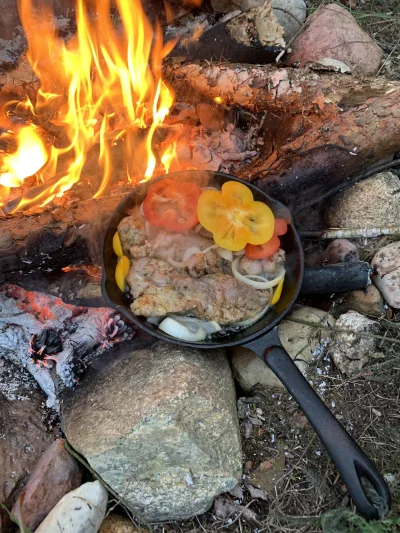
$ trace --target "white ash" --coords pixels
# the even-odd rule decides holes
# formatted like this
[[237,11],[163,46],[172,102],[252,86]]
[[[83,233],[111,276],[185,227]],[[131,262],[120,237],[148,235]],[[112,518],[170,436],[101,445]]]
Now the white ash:
[[[37,389],[37,383],[28,372],[21,368],[14,365],[8,364],[5,360],[0,358],[0,375],[3,377],[0,380],[0,394],[10,401],[17,400],[22,401],[29,400],[29,396],[25,393],[27,389]],[[21,390],[23,390],[24,394],[21,394]]]
[[[79,308],[63,303],[59,298],[35,292],[27,291],[13,285],[3,286],[0,292],[0,356],[27,370],[33,377],[46,395],[48,407],[58,407],[57,392],[64,387],[72,387],[76,381],[74,373],[74,366],[80,361],[82,357],[91,352],[98,346],[106,348],[110,346],[108,323],[114,320],[114,313],[111,309],[103,308]],[[55,367],[47,368],[41,363],[37,364],[32,361],[30,350],[32,335],[37,335],[47,328],[58,330],[62,340],[63,350],[54,358]],[[113,337],[111,343],[117,342],[123,338]]]

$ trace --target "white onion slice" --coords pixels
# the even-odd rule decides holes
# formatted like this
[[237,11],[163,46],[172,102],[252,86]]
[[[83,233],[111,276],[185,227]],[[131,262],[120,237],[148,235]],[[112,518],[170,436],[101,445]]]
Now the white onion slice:
[[240,322],[235,323],[234,326],[244,327],[248,327],[252,325],[262,318],[270,308],[270,304],[268,304],[261,312],[254,317],[245,320]]
[[212,250],[218,248],[218,246],[219,245],[215,244],[213,245],[212,245],[208,247],[202,251],[200,252],[203,254],[207,253]]
[[244,249],[234,252],[233,253],[234,256],[243,256],[245,253],[245,249]]
[[169,317],[168,317],[163,320],[159,326],[159,329],[173,337],[181,340],[195,342],[199,342],[205,340],[207,335],[203,328],[198,327],[196,330],[193,330],[181,323]]
[[209,335],[222,330],[221,326],[217,322],[213,321],[205,321],[192,317],[169,314],[169,318],[170,317],[179,322],[185,325],[191,329],[200,327]]
[[183,255],[183,262],[186,262],[191,256],[196,254],[201,253],[201,252],[200,248],[196,247],[190,247],[186,249]]
[[277,277],[272,280],[261,282],[263,281],[257,281],[253,280],[246,276],[239,273],[237,267],[241,257],[237,257],[232,263],[232,272],[236,280],[244,283],[251,286],[256,289],[268,289],[273,287],[277,285],[282,278],[283,278],[285,274],[285,270],[283,267]]
[[187,266],[186,261],[184,261],[180,262],[176,261],[170,257],[168,257],[167,260],[171,265],[172,266],[176,268],[184,268]]
[[216,250],[217,254],[224,259],[230,262],[234,261],[233,260],[233,255],[232,251],[221,247],[218,247]]

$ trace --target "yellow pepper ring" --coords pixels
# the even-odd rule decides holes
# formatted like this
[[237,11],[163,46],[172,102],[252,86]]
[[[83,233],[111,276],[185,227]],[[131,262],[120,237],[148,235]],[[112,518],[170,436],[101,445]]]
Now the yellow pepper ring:
[[118,257],[122,257],[123,256],[123,252],[121,243],[120,238],[118,233],[117,231],[114,235],[113,240],[113,248],[114,252]]
[[259,245],[267,242],[272,238],[274,230],[274,216],[270,208],[262,202],[254,201],[252,191],[242,183],[231,181],[227,181],[222,187],[221,191],[205,190],[201,195],[198,202],[198,218],[200,223],[204,228],[213,233],[214,240],[217,245],[232,251],[242,250],[248,244]]
[[116,267],[115,274],[116,283],[121,291],[124,292],[125,288],[125,281],[127,276],[130,269],[130,262],[127,256],[122,256],[118,262]]

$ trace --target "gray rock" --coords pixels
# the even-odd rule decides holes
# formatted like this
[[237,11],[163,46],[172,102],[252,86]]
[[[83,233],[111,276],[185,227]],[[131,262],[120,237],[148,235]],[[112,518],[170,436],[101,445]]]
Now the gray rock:
[[325,264],[336,264],[344,262],[351,262],[359,260],[359,253],[357,247],[347,239],[336,239],[330,243],[325,250],[320,253],[316,253],[306,256],[305,260],[306,266],[317,266]]
[[386,227],[399,224],[400,216],[400,180],[396,174],[389,172],[384,172],[359,183],[342,193],[335,196],[328,214],[328,222],[331,227],[350,228],[373,228]]
[[[309,363],[313,358],[315,354],[320,354],[329,340],[330,334],[328,330],[284,320],[280,324],[278,329],[281,343],[304,375]],[[281,382],[275,375],[254,353],[247,349],[239,346],[233,349],[232,358],[232,366],[235,378],[246,393],[251,393],[256,385],[268,388],[285,388]],[[328,313],[315,308],[304,306],[296,306],[288,317],[309,322],[334,325],[335,321]]]
[[36,533],[54,533],[58,531],[65,533],[94,533],[98,532],[105,515],[108,499],[108,492],[99,481],[84,483],[78,488],[68,493],[62,498],[36,530]]
[[363,290],[352,291],[346,295],[340,307],[343,313],[349,310],[353,310],[365,315],[380,317],[384,314],[384,304],[383,299],[378,289],[374,285],[370,284]]
[[400,309],[400,241],[387,245],[378,251],[374,257],[371,264],[374,270],[375,275],[372,278],[373,282],[379,290],[386,301],[392,308]]
[[293,51],[289,59],[291,63],[298,63],[302,66],[317,62],[321,59],[334,59],[340,61],[355,73],[366,75],[375,75],[379,69],[382,58],[382,50],[367,33],[362,30],[353,16],[343,7],[337,4],[329,4],[322,6],[310,16],[304,29],[296,39],[291,47]]
[[65,433],[72,446],[85,456],[88,462],[119,495],[127,507],[151,521],[157,521],[186,518],[206,511],[211,505],[215,496],[234,487],[241,479],[241,447],[233,381],[226,355],[223,351],[211,351],[182,348],[166,343],[158,343],[149,349],[133,351],[128,343],[124,356],[111,364],[107,371],[91,376],[64,402],[62,420]]
[[374,334],[379,333],[379,326],[376,322],[365,317],[355,311],[350,311],[340,316],[336,322],[335,329],[349,330],[349,333],[335,333],[334,337],[329,344],[328,351],[338,369],[347,376],[351,376],[359,372],[366,363],[371,359],[380,355],[375,352],[376,348],[376,339],[372,337],[366,337],[357,335],[351,332],[358,332]]
[[285,41],[288,42],[299,30],[306,17],[306,3],[302,0],[272,0],[271,3],[274,13],[278,21],[283,27],[285,31],[284,36]]

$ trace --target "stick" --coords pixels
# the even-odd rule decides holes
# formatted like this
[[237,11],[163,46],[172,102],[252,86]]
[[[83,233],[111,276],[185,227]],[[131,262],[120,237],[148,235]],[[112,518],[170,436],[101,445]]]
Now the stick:
[[306,238],[332,239],[343,238],[351,239],[362,238],[371,238],[381,236],[383,235],[400,236],[400,226],[390,226],[392,227],[370,228],[358,228],[354,229],[342,228],[333,228],[323,231],[300,231],[299,233],[301,237]]
[[303,285],[302,284],[301,295],[325,294],[340,293],[357,290],[363,290],[370,282],[369,277],[370,271],[370,267],[369,263],[361,261],[357,261],[317,267],[310,267],[305,269]]

